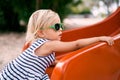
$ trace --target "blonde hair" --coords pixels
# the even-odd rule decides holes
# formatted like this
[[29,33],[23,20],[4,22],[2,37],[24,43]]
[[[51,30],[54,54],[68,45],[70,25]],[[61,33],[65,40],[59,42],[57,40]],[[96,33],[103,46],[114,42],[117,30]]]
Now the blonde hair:
[[59,18],[58,14],[51,10],[47,10],[43,9],[44,10],[38,10],[33,13],[30,17],[27,28],[26,39],[27,43],[28,42],[36,38],[36,35],[37,31],[44,27],[47,27],[55,23],[54,22],[54,21]]

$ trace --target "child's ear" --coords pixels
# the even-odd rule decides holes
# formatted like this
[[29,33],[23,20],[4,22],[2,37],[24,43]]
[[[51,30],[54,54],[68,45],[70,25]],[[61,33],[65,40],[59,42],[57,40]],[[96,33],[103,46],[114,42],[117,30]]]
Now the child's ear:
[[39,37],[44,37],[44,35],[42,31],[43,30],[39,30],[38,29],[37,34]]

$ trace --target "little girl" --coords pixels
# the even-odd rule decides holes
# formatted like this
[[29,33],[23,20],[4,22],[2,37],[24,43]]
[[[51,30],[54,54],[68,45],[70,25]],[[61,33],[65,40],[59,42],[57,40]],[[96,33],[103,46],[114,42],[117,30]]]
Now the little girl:
[[31,16],[28,23],[28,27],[26,37],[26,43],[29,44],[28,48],[27,48],[15,59],[8,64],[5,68],[0,75],[0,80],[50,80],[49,76],[45,73],[47,67],[48,67],[54,63],[55,61],[55,52],[66,52],[76,50],[83,47],[96,42],[101,41],[105,41],[110,45],[114,44],[113,43],[113,39],[110,37],[104,36],[89,38],[83,39],[79,39],[74,41],[68,42],[63,42],[59,40],[61,40],[62,30],[64,29],[62,25],[59,17],[58,14],[51,10],[36,10]]

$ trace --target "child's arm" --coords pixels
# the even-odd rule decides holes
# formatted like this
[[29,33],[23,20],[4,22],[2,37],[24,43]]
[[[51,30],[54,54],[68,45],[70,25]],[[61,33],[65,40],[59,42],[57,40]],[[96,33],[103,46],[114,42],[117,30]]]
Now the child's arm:
[[49,41],[47,42],[35,51],[36,55],[41,56],[45,56],[53,52],[66,52],[73,51],[86,46],[99,41],[105,41],[110,45],[112,45],[114,42],[112,38],[113,37],[100,36],[102,37],[96,37],[83,39],[79,39],[74,41],[69,42],[55,41]]
[[93,43],[100,41],[105,41],[109,44],[107,45],[113,45],[114,43],[114,41],[112,37],[102,36],[98,37],[95,37],[91,38],[81,39],[79,40],[79,44],[82,48],[83,47]]
[[73,51],[86,46],[99,41],[105,41],[110,45],[112,45],[114,42],[112,38],[113,37],[102,36],[100,37],[95,37],[91,38],[81,39],[75,41],[67,42],[56,41],[52,41],[48,42],[48,46],[51,52],[55,51],[56,52],[64,52]]

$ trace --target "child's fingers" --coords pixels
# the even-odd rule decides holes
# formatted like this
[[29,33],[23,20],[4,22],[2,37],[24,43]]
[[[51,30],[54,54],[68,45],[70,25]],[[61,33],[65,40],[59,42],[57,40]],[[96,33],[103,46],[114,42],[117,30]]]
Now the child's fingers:
[[112,46],[114,43],[114,42],[113,38],[109,38],[107,41],[108,44]]
[[111,45],[115,44],[114,43],[114,41],[112,37],[110,40],[111,41]]

